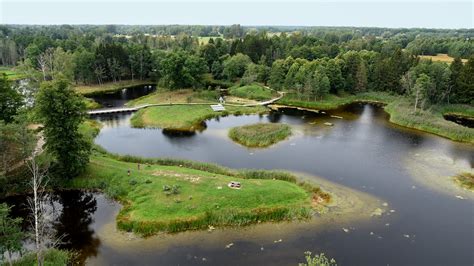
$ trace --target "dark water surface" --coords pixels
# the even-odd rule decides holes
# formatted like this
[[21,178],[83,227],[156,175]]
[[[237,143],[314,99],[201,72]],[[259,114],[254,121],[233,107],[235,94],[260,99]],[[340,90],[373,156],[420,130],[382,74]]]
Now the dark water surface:
[[[456,198],[458,191],[446,193],[432,188],[415,178],[419,157],[434,158],[441,170],[430,167],[420,168],[421,173],[449,171],[454,165],[471,172],[474,165],[474,146],[456,143],[434,136],[401,128],[388,123],[386,113],[379,107],[361,104],[356,104],[324,115],[300,112],[273,112],[267,115],[231,116],[207,121],[205,130],[194,134],[178,135],[158,129],[132,129],[129,122],[131,114],[125,114],[97,117],[104,125],[95,142],[111,152],[152,157],[173,157],[215,163],[234,168],[282,169],[307,173],[372,195],[388,203],[388,209],[393,211],[379,218],[369,218],[363,221],[339,221],[338,217],[323,226],[307,226],[304,231],[298,231],[279,242],[269,241],[281,238],[280,232],[289,225],[282,224],[268,225],[263,233],[265,237],[240,238],[234,229],[225,229],[220,232],[185,233],[174,236],[159,236],[154,240],[111,240],[107,225],[113,224],[119,206],[108,201],[102,195],[76,192],[63,194],[56,198],[62,207],[57,229],[69,236],[64,247],[81,251],[85,262],[92,265],[295,265],[302,260],[304,251],[323,252],[336,259],[339,265],[474,265],[474,207],[472,198]],[[249,149],[233,143],[227,136],[228,128],[256,122],[280,122],[292,125],[294,133],[291,138],[267,149]],[[219,241],[222,235],[227,243],[235,243],[229,250]],[[324,121],[334,123],[333,127],[323,126]],[[333,118],[329,115],[341,115],[344,119]],[[351,229],[347,234],[342,227]],[[173,241],[173,237],[185,240]]]
[[95,95],[90,98],[102,105],[104,107],[102,108],[122,107],[127,101],[141,97],[146,95],[156,90],[156,84],[147,84],[145,85],[141,85],[127,88],[114,92]]
[[455,115],[447,114],[448,115],[444,115],[444,117],[445,119],[456,123],[469,128],[474,128],[474,119],[466,117],[459,116]]

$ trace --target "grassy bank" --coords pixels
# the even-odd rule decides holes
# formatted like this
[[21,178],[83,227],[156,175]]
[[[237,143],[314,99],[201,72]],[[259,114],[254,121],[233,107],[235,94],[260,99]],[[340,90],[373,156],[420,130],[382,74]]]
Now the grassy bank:
[[291,135],[291,127],[285,124],[275,123],[259,123],[255,124],[237,127],[231,128],[228,135],[232,140],[245,146],[250,147],[267,147],[285,139]]
[[469,173],[465,172],[467,173],[461,173],[455,176],[454,177],[455,182],[461,186],[462,187],[469,190],[474,191],[474,175],[473,173]]
[[229,94],[233,96],[255,100],[260,101],[268,100],[279,96],[278,95],[277,93],[269,89],[259,85],[248,85],[246,86],[241,86],[243,87],[236,86],[229,88]]
[[423,131],[434,134],[457,141],[474,143],[474,130],[444,119],[443,114],[453,114],[470,117],[474,117],[474,107],[467,105],[445,105],[433,106],[426,110],[419,110],[415,113],[412,105],[408,99],[402,96],[396,96],[381,92],[368,92],[355,95],[349,95],[341,96],[329,95],[321,101],[307,101],[301,100],[293,94],[285,95],[277,104],[302,107],[320,110],[332,110],[351,103],[358,102],[380,103],[385,105],[384,108],[386,112],[390,114],[390,122],[398,125]]
[[125,105],[130,106],[138,106],[146,104],[158,104],[179,103],[216,103],[219,96],[216,91],[212,91],[202,90],[194,91],[190,89],[172,90],[160,89],[155,92],[145,96],[130,101]]
[[[444,119],[442,111],[445,110],[452,110],[448,107],[444,106],[445,107],[434,106],[427,110],[420,110],[414,112],[413,107],[408,100],[403,98],[396,101],[392,102],[385,106],[384,110],[390,114],[390,122],[406,127],[434,134],[457,141],[470,143],[474,143],[474,130]],[[462,112],[465,114],[472,112],[472,106],[470,111],[468,108]]]
[[[215,165],[181,160],[161,159],[147,159],[128,156],[111,155],[97,152],[91,158],[91,162],[83,175],[68,182],[65,186],[70,188],[102,190],[110,196],[118,200],[124,205],[117,218],[118,227],[123,230],[130,231],[143,235],[151,235],[160,232],[176,232],[188,230],[206,229],[210,226],[239,226],[268,221],[278,221],[309,218],[314,208],[321,202],[329,200],[329,195],[311,185],[297,182],[295,177],[287,173],[258,171],[237,171]],[[231,189],[226,185],[231,181],[241,182],[242,189]],[[139,171],[137,163],[142,164]],[[131,169],[130,177],[126,172]]]
[[91,96],[103,93],[112,92],[114,92],[120,90],[124,88],[132,87],[141,85],[152,84],[153,82],[145,80],[124,80],[122,81],[105,83],[101,85],[97,84],[93,85],[78,85],[74,87],[76,91],[77,92],[85,96]]
[[225,106],[226,111],[218,112],[214,112],[207,103],[202,105],[176,105],[153,107],[146,108],[139,111],[132,117],[131,121],[132,127],[146,127],[167,129],[189,131],[199,129],[201,125],[205,120],[220,116],[229,115],[253,114],[258,113],[265,113],[267,109],[261,106],[252,107],[234,106]]

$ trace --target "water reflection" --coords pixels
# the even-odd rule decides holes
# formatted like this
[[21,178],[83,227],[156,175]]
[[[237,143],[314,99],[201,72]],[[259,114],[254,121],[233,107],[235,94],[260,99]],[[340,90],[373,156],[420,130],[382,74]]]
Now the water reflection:
[[[60,239],[57,247],[77,252],[77,263],[84,264],[87,258],[91,256],[97,256],[101,242],[95,233],[95,229],[103,220],[94,221],[95,213],[98,207],[97,194],[73,190],[69,191],[56,192],[51,194],[47,209],[52,211],[55,217],[53,226],[55,238]],[[27,195],[21,196],[14,196],[1,200],[12,207],[11,214],[14,217],[21,217],[23,220],[22,227],[24,231],[32,231],[31,214],[27,201]],[[32,249],[33,247],[30,241],[26,241],[24,246],[28,249]],[[99,198],[102,205],[107,201],[101,195]]]

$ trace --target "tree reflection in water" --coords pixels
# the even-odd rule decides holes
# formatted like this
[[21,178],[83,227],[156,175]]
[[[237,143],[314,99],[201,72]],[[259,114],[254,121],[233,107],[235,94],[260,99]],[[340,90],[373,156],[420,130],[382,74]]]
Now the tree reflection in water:
[[94,194],[80,191],[66,191],[54,195],[56,201],[62,206],[62,211],[55,224],[55,228],[58,236],[63,238],[58,248],[71,250],[80,252],[78,259],[80,264],[84,264],[86,257],[97,256],[98,248],[100,244],[99,238],[94,234],[94,230],[90,226],[93,221],[92,217],[97,208],[97,202]]

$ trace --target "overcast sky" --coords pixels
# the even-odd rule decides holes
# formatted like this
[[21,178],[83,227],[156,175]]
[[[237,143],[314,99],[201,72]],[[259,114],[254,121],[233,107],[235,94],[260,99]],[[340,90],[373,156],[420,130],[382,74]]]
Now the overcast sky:
[[421,0],[411,1],[407,0],[397,1],[389,0],[367,1],[354,0],[312,1],[274,1],[264,0],[252,1],[248,0],[240,1],[223,0],[219,1],[180,0],[176,1],[125,0],[64,0],[60,1],[30,0],[0,0],[0,24],[187,24],[220,25],[240,24],[245,25],[296,25],[319,26],[355,26],[449,28],[473,28],[474,23],[473,19],[474,7],[473,0],[461,1],[437,0],[433,1]]

